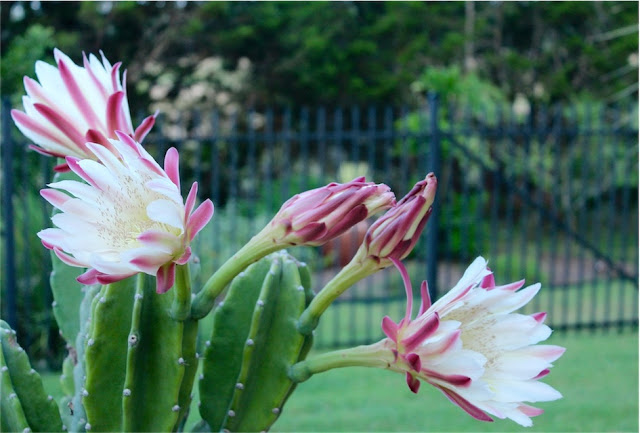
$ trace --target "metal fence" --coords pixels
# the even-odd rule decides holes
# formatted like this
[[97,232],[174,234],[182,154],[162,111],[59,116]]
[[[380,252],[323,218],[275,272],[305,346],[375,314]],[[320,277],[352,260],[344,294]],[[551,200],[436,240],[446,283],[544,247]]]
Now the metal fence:
[[[170,145],[180,149],[183,185],[189,186],[191,179],[200,181],[200,197],[210,197],[217,207],[213,220],[198,238],[194,249],[200,257],[200,279],[204,279],[267,222],[282,202],[295,193],[334,181],[347,181],[359,175],[390,185],[399,198],[431,170],[439,179],[437,198],[429,224],[407,263],[415,288],[426,278],[436,297],[454,285],[468,264],[479,254],[487,258],[499,284],[525,278],[531,283],[541,281],[544,288],[524,312],[548,311],[548,323],[556,330],[633,329],[638,325],[638,149],[637,106],[602,108],[590,105],[538,107],[521,114],[504,107],[487,107],[480,112],[443,103],[433,94],[417,107],[318,108],[249,110],[235,113],[189,112],[177,119],[160,118],[144,145],[159,158]],[[6,101],[2,113],[2,316],[22,332],[24,345],[37,356],[49,356],[59,350],[60,342],[50,310],[51,295],[48,286],[49,254],[39,243],[36,232],[50,225],[50,209],[37,193],[51,178],[53,161],[27,150],[27,143],[12,124]],[[404,310],[404,294],[398,273],[388,270],[365,279],[345,293],[324,315],[316,334],[319,347],[368,343],[381,337],[380,321],[385,314],[399,320]],[[311,265],[317,291],[337,272],[354,248],[349,238],[327,248],[303,248],[290,251]]]

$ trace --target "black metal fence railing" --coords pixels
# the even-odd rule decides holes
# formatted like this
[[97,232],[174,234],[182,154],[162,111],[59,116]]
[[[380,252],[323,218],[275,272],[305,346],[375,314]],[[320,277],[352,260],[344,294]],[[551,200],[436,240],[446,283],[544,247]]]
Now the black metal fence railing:
[[[582,106],[541,107],[519,114],[506,107],[489,107],[480,113],[440,102],[432,95],[418,108],[375,107],[343,109],[310,108],[237,112],[188,112],[176,120],[161,117],[144,145],[159,158],[170,145],[180,149],[183,186],[199,180],[201,197],[211,197],[217,209],[213,219],[197,239],[195,249],[201,260],[200,277],[205,278],[270,219],[281,203],[295,193],[337,180],[343,182],[360,175],[390,185],[399,198],[430,170],[440,179],[435,208],[426,230],[407,263],[415,288],[425,278],[436,297],[453,285],[476,255],[486,256],[499,284],[524,278],[529,282],[542,281],[543,289],[525,312],[548,311],[548,323],[557,330],[636,328],[638,323],[638,147],[637,106],[609,108]],[[51,295],[48,287],[49,257],[35,233],[50,225],[50,210],[37,192],[51,180],[53,161],[26,149],[28,144],[11,123],[7,101],[2,112],[2,316],[19,329],[29,351],[42,357],[54,355],[61,346],[50,310]],[[380,321],[385,314],[398,319],[404,311],[404,295],[398,273],[389,270],[375,275],[351,288],[326,312],[316,335],[320,347],[365,343],[381,338]],[[344,238],[340,245],[291,251],[312,266],[317,291],[355,251],[350,238]],[[356,229],[350,234],[357,241]]]

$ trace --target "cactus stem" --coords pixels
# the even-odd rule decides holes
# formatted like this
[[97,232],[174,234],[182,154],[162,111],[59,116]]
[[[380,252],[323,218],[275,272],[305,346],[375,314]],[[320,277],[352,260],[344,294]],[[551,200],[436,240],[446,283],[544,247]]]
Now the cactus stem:
[[216,298],[229,283],[241,272],[248,266],[266,255],[284,248],[284,247],[275,243],[270,236],[271,228],[268,224],[261,232],[256,235],[217,270],[204,285],[202,289],[197,295],[192,305],[191,315],[195,319],[199,319],[207,315],[214,306]]
[[176,266],[176,278],[174,286],[174,298],[170,313],[172,318],[177,321],[183,321],[188,318],[191,308],[191,281],[189,267],[189,263]]
[[317,327],[320,317],[335,299],[346,290],[358,281],[378,271],[379,267],[374,260],[367,260],[363,262],[352,260],[349,264],[342,269],[314,298],[305,310],[300,317],[298,324],[298,331],[304,335],[310,335],[313,330]]

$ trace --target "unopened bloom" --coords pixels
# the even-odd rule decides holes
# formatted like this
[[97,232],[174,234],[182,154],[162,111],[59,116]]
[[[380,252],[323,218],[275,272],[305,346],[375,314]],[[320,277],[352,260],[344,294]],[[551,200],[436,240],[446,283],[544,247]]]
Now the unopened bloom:
[[[12,109],[11,114],[15,123],[22,133],[35,143],[31,148],[43,154],[63,158],[71,156],[83,159],[96,159],[94,154],[86,143],[91,142],[101,144],[112,152],[117,153],[108,139],[116,139],[116,131],[121,131],[140,143],[154,125],[155,115],[147,117],[134,131],[132,124],[126,92],[126,70],[121,80],[119,70],[121,62],[112,66],[101,52],[102,62],[92,55],[87,58],[83,53],[83,67],[77,65],[59,50],[55,49],[54,55],[58,68],[38,60],[35,68],[39,83],[28,77],[23,78],[27,95],[23,96],[24,112]],[[69,166],[65,163],[55,167],[55,171],[68,171]]]
[[472,263],[456,286],[432,306],[425,281],[422,285],[422,305],[416,318],[411,320],[412,304],[412,291],[410,281],[402,264],[394,260],[403,277],[408,298],[406,316],[397,324],[388,317],[383,318],[382,327],[388,338],[381,342],[394,354],[394,363],[388,368],[405,373],[408,385],[413,392],[417,392],[422,380],[439,389],[453,402],[478,420],[493,421],[486,413],[501,418],[509,418],[524,426],[532,426],[531,417],[541,414],[543,410],[528,405],[523,402],[551,401],[562,397],[554,388],[538,380],[548,374],[552,363],[564,353],[564,348],[551,345],[535,345],[551,336],[551,329],[543,324],[546,314],[521,315],[512,312],[528,303],[539,291],[540,283],[521,289],[523,281],[497,287],[483,257],[479,257]]
[[278,244],[319,246],[342,234],[354,225],[376,213],[394,206],[396,197],[387,185],[370,182],[365,182],[365,177],[359,177],[345,184],[331,183],[325,186],[297,194],[284,203],[279,211],[272,220],[268,228],[274,241]]
[[175,147],[166,152],[163,170],[140,144],[126,134],[117,132],[118,140],[109,141],[115,153],[98,144],[87,142],[87,148],[97,161],[67,156],[66,160],[71,170],[88,183],[64,180],[50,184],[48,189],[43,189],[40,194],[61,212],[54,215],[51,220],[58,227],[42,230],[38,235],[46,247],[53,250],[62,261],[72,266],[90,268],[77,279],[84,284],[108,284],[141,272],[157,276],[157,292],[164,293],[174,285],[176,264],[185,264],[191,255],[190,242],[212,217],[214,205],[208,199],[194,211],[198,183],[193,184],[185,203],[181,195],[178,170],[179,156]]
[[364,242],[356,255],[360,260],[367,258],[372,259],[386,267],[391,265],[390,259],[402,260],[411,252],[418,240],[420,235],[426,224],[431,213],[437,187],[437,179],[433,173],[429,173],[423,180],[415,184],[411,191],[394,206],[383,215],[370,227],[365,236]]

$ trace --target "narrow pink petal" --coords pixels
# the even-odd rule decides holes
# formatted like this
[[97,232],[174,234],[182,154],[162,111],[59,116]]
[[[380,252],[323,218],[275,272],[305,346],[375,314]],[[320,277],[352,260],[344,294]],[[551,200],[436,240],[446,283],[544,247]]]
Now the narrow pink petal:
[[56,136],[51,130],[36,121],[30,117],[25,113],[21,111],[13,109],[11,112],[11,116],[16,124],[29,131],[50,141],[58,143],[63,147],[65,143],[61,143],[61,137]]
[[41,148],[35,145],[29,145],[28,148],[46,156],[51,156],[63,158],[67,155],[58,152],[52,151],[50,151],[46,149]]
[[124,96],[124,92],[119,91],[114,93],[108,98],[106,110],[107,130],[111,138],[116,131],[121,131],[126,132],[126,125],[121,125],[120,122],[119,112],[121,111],[122,103]]
[[398,326],[389,316],[385,316],[382,320],[382,330],[387,336],[389,338],[396,343],[397,343]]
[[410,320],[412,313],[412,306],[413,296],[411,282],[406,269],[402,263],[398,259],[394,258],[389,258],[396,267],[400,273],[404,284],[407,298],[407,303],[405,317],[406,319]]
[[182,255],[177,259],[173,261],[178,265],[182,265],[186,264],[189,260],[192,254],[192,250],[191,247],[187,247]]
[[523,279],[512,283],[500,286],[495,287],[495,289],[498,289],[508,291],[516,291],[521,288],[525,284],[525,280]]
[[[439,315],[436,311],[434,314],[429,316],[424,324],[422,324],[416,331],[412,331],[411,335],[401,341],[405,347],[407,351],[411,351],[419,345],[436,331],[440,323],[439,319]],[[411,323],[416,323],[415,321]]]
[[156,289],[156,293],[161,294],[165,293],[174,286],[175,279],[175,271],[176,265],[173,263],[169,263],[159,268],[156,277],[157,282]]
[[495,288],[495,281],[494,276],[492,273],[484,277],[480,284],[480,287],[484,289],[490,290],[494,288]]
[[82,284],[88,285],[95,284],[99,283],[98,279],[97,279],[99,272],[92,268],[90,268],[84,273],[77,277],[77,281],[81,283]]
[[[296,231],[296,237],[302,238],[300,242],[305,243],[311,244],[312,242],[322,240],[325,236],[328,230],[326,224],[322,222],[315,222],[308,224]],[[319,245],[326,242],[320,242],[316,245]]]
[[427,369],[423,369],[422,372],[431,378],[446,382],[454,386],[463,388],[467,387],[471,384],[472,380],[470,377],[464,375],[454,374],[448,375],[440,373],[434,370]]
[[531,317],[539,323],[543,323],[546,318],[547,314],[546,312],[539,312],[531,315]]
[[117,63],[113,65],[111,72],[111,78],[112,90],[115,92],[120,90],[119,87],[119,69],[122,64],[121,62],[117,62]]
[[116,155],[118,155],[118,151],[111,143],[102,133],[98,131],[93,129],[89,129],[85,135],[86,142],[90,142],[94,143],[99,144],[106,148],[111,152]]
[[438,385],[434,385],[438,388],[443,392],[448,399],[461,408],[474,418],[482,421],[493,422],[493,419],[480,409],[458,394],[453,391]]
[[185,202],[185,216],[187,217],[187,221],[192,212],[195,205],[196,200],[197,196],[198,186],[197,182],[194,182],[188,194],[187,198]]
[[409,354],[405,356],[405,358],[409,364],[410,368],[417,372],[421,372],[422,365],[419,354],[414,353],[409,353]]
[[64,263],[70,266],[77,267],[84,267],[87,265],[84,263],[79,261],[72,256],[68,254],[65,253],[57,247],[53,246],[55,247],[51,248],[59,259]]
[[95,87],[100,93],[105,101],[108,99],[108,93],[102,82],[98,78],[95,74],[85,54],[83,52],[83,64],[85,69],[90,76],[91,80]]
[[116,282],[121,281],[135,274],[117,275],[111,275],[99,273],[96,277],[96,279],[99,283],[104,285],[111,284]]
[[33,105],[37,111],[57,128],[81,149],[87,153],[86,148],[84,145],[84,136],[74,125],[51,108],[43,104],[37,103]]
[[65,159],[67,164],[71,170],[96,189],[101,190],[98,184],[94,181],[92,177],[82,169],[79,163],[80,159],[71,156],[67,156]]
[[54,166],[53,168],[54,172],[61,173],[70,171],[70,167],[65,163],[61,164],[59,164]]
[[533,417],[541,415],[545,411],[542,409],[538,408],[523,404],[523,405],[518,406],[518,411],[529,417]]
[[540,373],[531,379],[534,380],[538,380],[546,376],[550,373],[550,369],[543,369]]
[[71,97],[81,113],[85,116],[86,121],[90,128],[99,128],[102,124],[86,99],[65,62],[62,59],[58,61],[58,66],[61,78]]
[[134,133],[134,139],[138,142],[142,142],[154,125],[158,112],[155,113],[155,114],[144,119],[141,123],[136,129]]
[[164,166],[164,170],[173,183],[178,187],[178,190],[180,190],[179,163],[179,154],[176,148],[172,147],[165,153]]
[[187,230],[189,242],[191,242],[199,231],[209,222],[212,217],[214,213],[214,206],[210,199],[207,199],[188,217]]
[[412,392],[417,394],[421,383],[416,377],[411,374],[411,373],[407,372],[406,375],[406,381],[408,386]]
[[51,204],[59,209],[68,201],[71,197],[64,193],[60,191],[52,189],[40,189],[40,195]]
[[432,304],[431,303],[430,294],[428,288],[428,284],[426,280],[424,280],[421,285],[421,306],[419,311],[418,316],[420,316],[430,308]]

